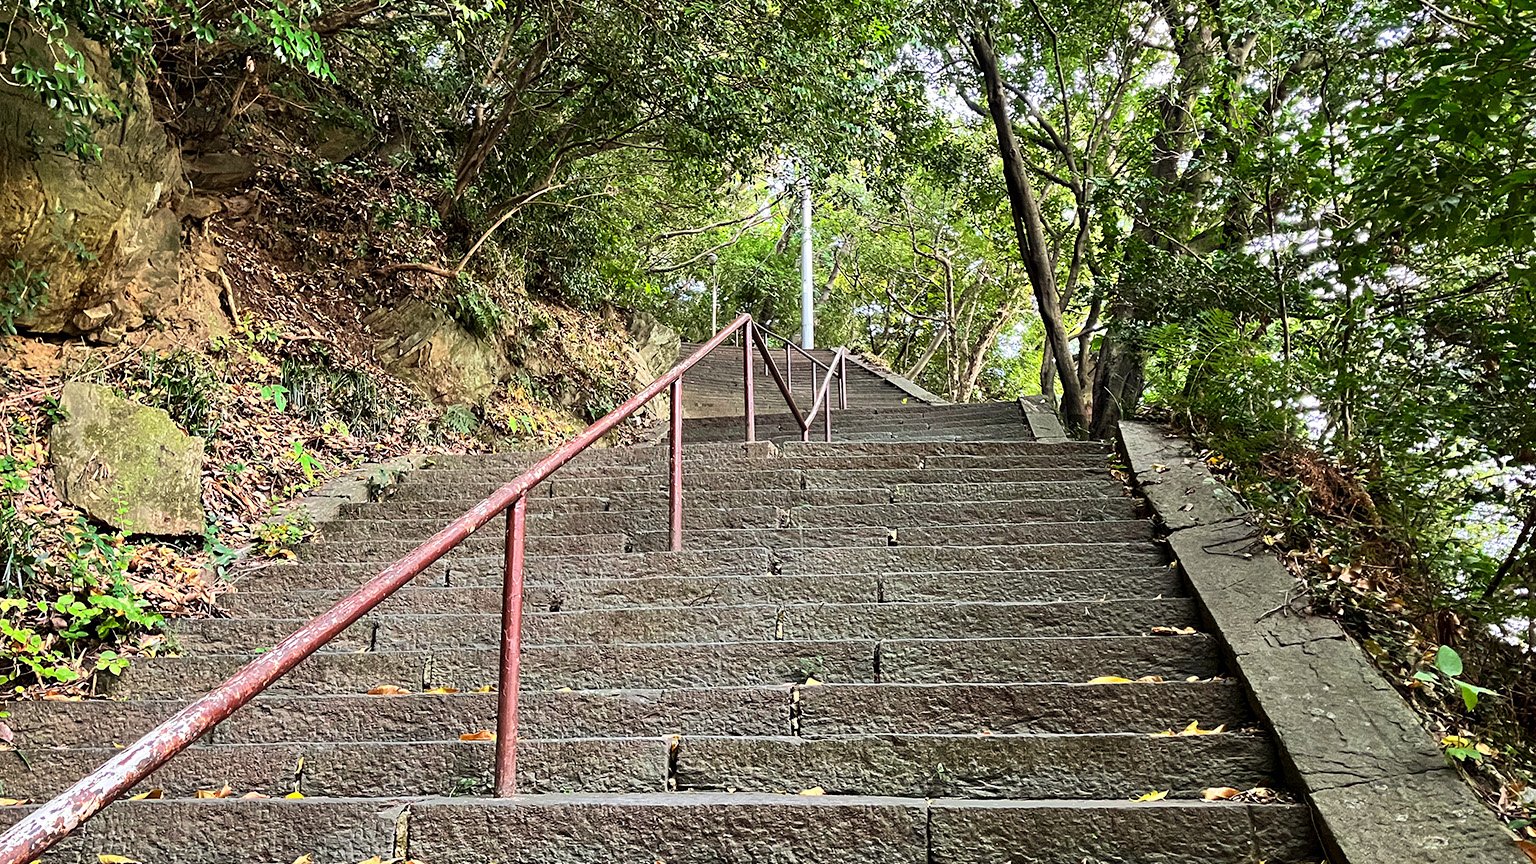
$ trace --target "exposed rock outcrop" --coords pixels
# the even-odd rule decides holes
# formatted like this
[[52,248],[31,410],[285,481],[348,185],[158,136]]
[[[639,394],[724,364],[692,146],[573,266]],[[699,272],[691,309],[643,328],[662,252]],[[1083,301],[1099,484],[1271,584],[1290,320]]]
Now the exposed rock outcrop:
[[59,404],[66,418],[54,426],[50,440],[50,455],[59,496],[97,519],[131,534],[184,535],[200,533],[205,525],[200,486],[204,455],[203,439],[185,434],[164,411],[120,397],[104,386],[73,382],[64,386]]
[[425,303],[412,301],[389,309],[381,309],[366,317],[365,322],[381,340],[378,346],[379,359],[391,372],[412,381],[440,404],[473,404],[481,401],[511,376],[513,370],[500,346],[492,341],[476,338],[445,313]]
[[[100,148],[100,159],[86,161],[63,150],[67,127],[30,93],[0,83],[0,263],[20,260],[27,269],[43,273],[48,284],[39,303],[19,318],[18,327],[38,333],[92,334],[97,341],[113,342],[177,302],[180,225],[170,204],[182,181],[180,159],[160,124],[153,118],[144,81],[125,80],[99,45],[82,39],[78,44],[92,75],[124,111],[120,119],[94,127],[93,143]],[[15,57],[41,58],[41,47],[30,36],[21,36],[6,48]]]

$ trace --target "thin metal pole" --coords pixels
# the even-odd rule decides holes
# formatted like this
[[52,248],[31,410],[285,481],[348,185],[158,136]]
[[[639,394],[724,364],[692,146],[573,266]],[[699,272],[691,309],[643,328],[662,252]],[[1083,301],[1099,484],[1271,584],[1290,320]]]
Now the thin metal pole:
[[741,328],[743,345],[744,405],[745,441],[750,443],[755,441],[754,369],[752,354],[754,332],[751,324],[746,324]]
[[[830,404],[823,405],[824,440],[829,443],[832,441],[832,413]],[[827,401],[830,402],[830,397]]]
[[683,409],[681,396],[682,380],[678,379],[672,383],[670,393],[671,406],[669,452],[670,462],[669,502],[670,508],[670,548],[674,553],[683,549],[683,503],[682,498],[683,460]]
[[793,357],[792,346],[786,343],[785,349],[786,363],[786,371],[785,378],[786,384],[792,391],[793,375]]
[[519,496],[507,512],[504,583],[497,723],[495,789],[497,797],[508,798],[516,794],[517,742],[520,679],[520,649],[526,525],[526,496]]
[[839,354],[839,361],[838,391],[839,397],[839,410],[847,410],[846,371],[846,354]]
[[812,403],[814,403],[818,389],[817,365],[812,364],[811,369],[810,387],[808,392],[808,396]]
[[808,351],[814,347],[814,295],[812,254],[813,248],[812,225],[812,203],[810,179],[808,173],[800,176],[801,196],[801,248],[800,252],[801,290],[802,342],[801,347]]

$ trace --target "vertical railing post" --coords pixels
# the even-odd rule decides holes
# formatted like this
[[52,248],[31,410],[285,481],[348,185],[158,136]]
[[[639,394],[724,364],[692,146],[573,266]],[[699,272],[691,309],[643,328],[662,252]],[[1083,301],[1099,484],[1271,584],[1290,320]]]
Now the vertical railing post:
[[832,440],[832,423],[831,396],[830,391],[826,398],[826,404],[823,405],[823,411],[824,441],[830,443]]
[[750,443],[755,441],[754,368],[752,353],[753,349],[754,325],[749,322],[741,328],[743,348],[744,409],[745,441]]
[[520,495],[507,511],[506,536],[504,554],[504,572],[495,766],[495,791],[498,798],[512,797],[516,793],[517,741],[520,677],[520,649],[526,527],[526,495]]
[[683,463],[682,459],[683,443],[683,428],[682,381],[680,377],[670,385],[670,399],[671,407],[669,445],[670,472],[669,479],[670,545],[672,552],[682,551],[683,543],[683,510],[682,495]]
[[786,388],[792,395],[793,379],[793,361],[792,346],[786,343],[785,349],[786,361],[786,367],[785,382]]
[[818,379],[817,375],[818,369],[817,365],[813,361],[810,365],[811,376],[809,393],[808,397],[812,404],[814,403],[818,387]]
[[839,361],[838,391],[839,401],[839,410],[847,410],[846,369],[846,354],[839,354]]

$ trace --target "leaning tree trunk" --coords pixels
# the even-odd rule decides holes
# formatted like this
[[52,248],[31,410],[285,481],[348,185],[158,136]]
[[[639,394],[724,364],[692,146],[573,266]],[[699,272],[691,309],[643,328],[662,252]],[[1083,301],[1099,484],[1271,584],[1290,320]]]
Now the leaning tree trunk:
[[1050,260],[1042,216],[1014,134],[998,63],[990,36],[982,31],[970,35],[971,48],[984,79],[989,111],[996,133],[1013,220],[1021,255],[1035,295],[1062,388],[1061,411],[1064,424],[1078,435],[1088,430],[1088,419],[1071,354],[1061,311],[1053,264]]

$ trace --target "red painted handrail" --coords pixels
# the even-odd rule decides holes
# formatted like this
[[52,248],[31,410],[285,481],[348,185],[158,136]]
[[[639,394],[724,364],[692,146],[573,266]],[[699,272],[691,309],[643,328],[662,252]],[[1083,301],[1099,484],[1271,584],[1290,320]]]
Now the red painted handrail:
[[[496,751],[496,794],[508,798],[515,792],[516,757],[526,505],[526,494],[665,390],[671,397],[669,496],[670,545],[674,552],[682,547],[682,379],[685,373],[737,332],[743,334],[744,432],[747,442],[755,439],[752,349],[755,342],[763,352],[770,372],[807,439],[811,420],[824,401],[832,373],[830,366],[809,418],[803,418],[775,364],[767,356],[751,316],[744,313],[665,374],[495,492],[352,593],[122,751],[91,774],[20,820],[0,837],[0,864],[27,864],[259,694],[503,511],[507,517]],[[826,421],[830,441],[830,416]]]

